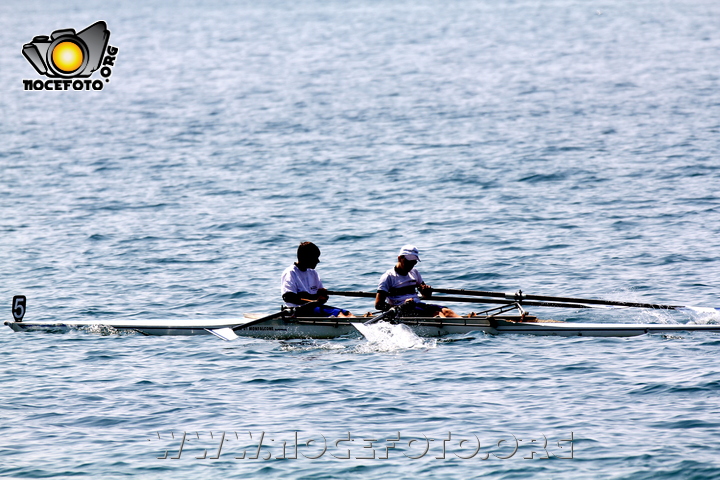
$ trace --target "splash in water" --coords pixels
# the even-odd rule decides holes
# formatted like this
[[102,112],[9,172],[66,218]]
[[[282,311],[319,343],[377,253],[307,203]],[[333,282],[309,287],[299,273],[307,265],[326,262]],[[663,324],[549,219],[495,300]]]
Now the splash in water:
[[687,307],[686,310],[690,310],[692,312],[690,315],[692,318],[694,323],[701,325],[704,324],[716,324],[720,323],[720,309],[707,307]]
[[424,339],[418,336],[407,326],[403,324],[392,324],[380,321],[372,325],[355,324],[355,326],[365,337],[369,342],[359,346],[356,351],[360,353],[387,352],[410,349],[416,349],[435,348],[437,343],[436,339]]

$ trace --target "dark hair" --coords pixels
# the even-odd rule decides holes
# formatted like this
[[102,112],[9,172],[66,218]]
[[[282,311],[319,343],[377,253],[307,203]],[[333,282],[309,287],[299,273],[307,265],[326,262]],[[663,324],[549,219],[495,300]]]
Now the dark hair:
[[320,256],[320,250],[314,243],[305,241],[307,242],[302,242],[299,246],[297,250],[297,254],[298,260],[305,258],[315,258]]

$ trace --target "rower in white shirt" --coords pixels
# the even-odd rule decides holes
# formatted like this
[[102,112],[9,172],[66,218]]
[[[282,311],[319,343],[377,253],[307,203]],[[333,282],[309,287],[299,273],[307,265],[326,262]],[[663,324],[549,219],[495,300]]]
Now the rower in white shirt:
[[385,311],[395,306],[402,305],[402,316],[436,317],[460,317],[454,311],[441,305],[426,303],[420,300],[431,298],[433,288],[423,282],[422,275],[413,267],[420,261],[418,249],[412,245],[405,245],[400,250],[397,263],[394,267],[383,274],[379,283],[375,301],[375,309]]
[[306,308],[300,308],[298,315],[306,317],[310,316],[329,317],[354,317],[352,313],[346,310],[326,305],[328,294],[322,283],[318,274],[315,269],[320,260],[320,249],[311,242],[304,242],[299,245],[297,252],[298,261],[283,271],[281,278],[281,295],[287,306],[294,307],[300,307],[310,301],[315,302]]

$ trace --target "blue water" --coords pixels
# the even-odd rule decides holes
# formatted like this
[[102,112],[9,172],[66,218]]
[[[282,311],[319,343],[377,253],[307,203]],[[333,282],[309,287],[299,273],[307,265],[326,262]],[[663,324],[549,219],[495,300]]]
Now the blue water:
[[[420,247],[422,276],[434,286],[720,307],[720,157],[720,4],[711,1],[586,3],[568,0],[481,2],[304,1],[167,3],[150,0],[105,5],[101,2],[8,1],[0,5],[0,252],[0,299],[28,296],[27,320],[92,320],[241,317],[244,312],[271,313],[279,304],[279,274],[293,261],[297,243],[310,239],[323,250],[318,272],[331,290],[373,290],[404,242]],[[63,335],[16,333],[3,326],[0,341],[4,367],[0,374],[0,476],[14,478],[482,478],[720,479],[718,334],[691,334],[620,339],[457,336],[410,348],[380,349],[357,337],[323,341],[219,340],[213,337],[104,336],[77,331]],[[21,80],[40,78],[20,53],[24,43],[60,28],[82,28],[105,19],[119,52],[110,80],[100,92],[26,92]],[[610,323],[720,321],[719,317],[639,311],[574,311],[535,308],[532,314],[560,320]],[[333,302],[360,313],[373,308],[365,299],[333,298]],[[296,431],[301,445],[297,459],[278,459],[292,445]]]

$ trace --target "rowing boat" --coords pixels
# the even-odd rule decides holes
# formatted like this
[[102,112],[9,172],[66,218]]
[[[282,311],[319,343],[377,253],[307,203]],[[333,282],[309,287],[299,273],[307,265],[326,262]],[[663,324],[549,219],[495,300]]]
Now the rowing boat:
[[[344,318],[292,318],[283,316],[258,323],[253,319],[199,320],[146,320],[70,321],[66,322],[50,321],[6,321],[5,325],[17,332],[30,332],[37,331],[60,333],[76,330],[105,334],[180,335],[205,335],[221,329],[232,328],[238,336],[272,339],[314,338],[322,339],[333,338],[357,333],[353,323],[360,323],[366,319],[362,317]],[[655,333],[690,332],[720,332],[720,325],[676,324],[626,324],[543,321],[527,316],[523,320],[519,314],[489,317],[431,318],[396,318],[395,322],[407,325],[419,336],[431,337],[478,332],[494,335],[505,334],[523,334],[549,336],[627,337]],[[254,324],[243,329],[243,324]]]
[[[362,323],[368,326],[382,319],[406,325],[418,335],[429,337],[480,332],[493,335],[506,334],[519,334],[549,336],[627,337],[655,333],[690,332],[720,332],[720,324],[638,324],[582,323],[547,320],[540,320],[523,309],[522,298],[471,316],[461,317],[403,317],[401,306],[376,315],[369,320],[364,317],[298,317],[294,308],[288,308],[264,317],[253,316],[239,320],[234,318],[222,320],[98,320],[58,322],[54,321],[25,321],[26,301],[25,296],[14,296],[13,301],[13,320],[4,322],[15,332],[43,331],[60,333],[75,330],[104,334],[122,334],[133,333],[152,336],[177,335],[183,336],[212,334],[225,340],[231,340],[239,336],[272,339],[312,338],[325,339],[354,334],[364,329],[356,327]],[[543,303],[542,305],[569,306],[586,308],[590,306],[571,303],[581,299],[561,299],[557,297],[536,297],[536,299],[572,302],[565,305]],[[636,306],[671,309],[701,308],[645,304],[621,304],[609,302],[612,306]],[[372,294],[361,292],[345,292],[351,296],[366,296]],[[455,290],[451,292],[467,294],[472,292]],[[720,309],[703,309],[716,312]],[[507,313],[517,310],[518,314]]]

